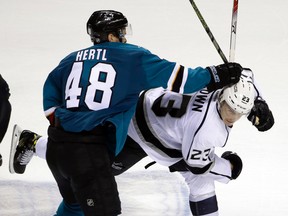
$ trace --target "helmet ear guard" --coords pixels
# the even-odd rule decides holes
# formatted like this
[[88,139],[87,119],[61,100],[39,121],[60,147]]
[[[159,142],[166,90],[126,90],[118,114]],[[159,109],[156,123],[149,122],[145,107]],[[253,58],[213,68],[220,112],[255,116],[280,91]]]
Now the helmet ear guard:
[[224,88],[220,94],[219,99],[220,104],[224,101],[228,104],[231,109],[238,113],[243,114],[248,114],[251,110],[254,105],[254,100],[255,96],[253,84],[245,78],[246,77],[241,76],[239,82],[231,86]]

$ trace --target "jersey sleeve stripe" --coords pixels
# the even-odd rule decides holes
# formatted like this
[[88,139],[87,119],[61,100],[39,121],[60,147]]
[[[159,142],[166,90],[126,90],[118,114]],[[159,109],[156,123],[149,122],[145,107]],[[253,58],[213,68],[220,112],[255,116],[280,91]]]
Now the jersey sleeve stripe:
[[176,64],[174,69],[172,73],[168,82],[168,89],[175,92],[183,93],[184,91],[184,86],[187,79],[187,76],[188,72],[186,68],[185,70],[185,67],[181,65],[178,65]]
[[180,65],[180,66],[177,72],[176,76],[172,85],[172,89],[171,90],[175,92],[179,92],[180,90],[181,85],[183,77],[183,75],[184,67]]
[[210,172],[211,174],[216,175],[217,175],[228,178],[228,179],[232,180],[232,178],[230,176],[218,173],[211,171]]

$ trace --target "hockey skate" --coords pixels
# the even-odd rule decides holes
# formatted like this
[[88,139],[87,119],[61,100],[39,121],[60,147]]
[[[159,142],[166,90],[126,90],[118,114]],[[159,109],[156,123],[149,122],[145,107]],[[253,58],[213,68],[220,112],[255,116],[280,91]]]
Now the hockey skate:
[[9,169],[10,173],[13,173],[22,174],[25,172],[26,166],[30,161],[32,159],[33,155],[35,152],[35,146],[37,141],[41,136],[35,133],[28,130],[22,130],[18,125],[14,125],[14,127],[12,137],[10,153],[9,164]]

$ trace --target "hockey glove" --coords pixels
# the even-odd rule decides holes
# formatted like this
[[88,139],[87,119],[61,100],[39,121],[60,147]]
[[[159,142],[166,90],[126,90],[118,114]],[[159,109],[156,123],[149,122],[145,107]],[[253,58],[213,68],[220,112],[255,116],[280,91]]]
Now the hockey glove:
[[208,91],[210,92],[224,87],[224,86],[237,83],[239,80],[243,69],[241,65],[237,63],[228,63],[226,64],[222,64],[215,67],[216,66],[213,66],[207,67],[211,75],[211,80],[209,84],[207,86]]
[[247,118],[248,118],[248,120],[252,122],[252,123],[258,130],[259,131],[263,132],[269,130],[274,124],[274,119],[273,115],[266,102],[260,99],[256,99],[254,102],[254,105],[250,113]]
[[2,155],[0,153],[0,166],[2,166]]
[[227,151],[223,153],[221,157],[229,161],[230,161],[231,164],[233,168],[232,169],[232,179],[236,179],[241,173],[243,166],[242,160],[241,159],[237,154],[232,152],[233,151]]

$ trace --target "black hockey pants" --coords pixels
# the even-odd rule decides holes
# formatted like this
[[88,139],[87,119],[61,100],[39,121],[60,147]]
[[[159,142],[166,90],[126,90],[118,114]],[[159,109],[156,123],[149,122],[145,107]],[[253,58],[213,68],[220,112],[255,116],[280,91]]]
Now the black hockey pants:
[[61,194],[66,203],[70,204],[79,203],[85,215],[86,216],[115,216],[121,214],[121,206],[116,182],[114,177],[111,172],[111,160],[108,149],[106,144],[107,136],[105,129],[98,134],[69,133],[55,127],[50,126],[48,130],[48,140],[46,158],[49,167],[58,185]]

